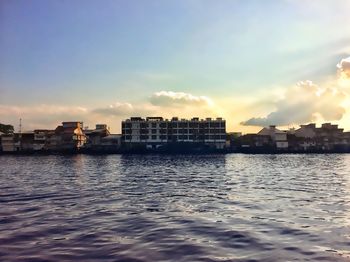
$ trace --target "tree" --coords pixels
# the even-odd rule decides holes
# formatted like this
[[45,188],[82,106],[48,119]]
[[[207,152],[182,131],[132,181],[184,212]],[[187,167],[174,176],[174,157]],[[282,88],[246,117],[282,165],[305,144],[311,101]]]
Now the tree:
[[0,122],[0,132],[7,134],[13,133],[14,131],[14,127],[12,125],[8,125],[2,124]]

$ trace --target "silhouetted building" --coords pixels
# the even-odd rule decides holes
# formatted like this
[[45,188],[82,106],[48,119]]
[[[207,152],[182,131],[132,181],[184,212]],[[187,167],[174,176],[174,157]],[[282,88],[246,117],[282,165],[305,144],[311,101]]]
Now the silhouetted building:
[[348,132],[343,132],[343,128],[338,128],[338,125],[333,125],[330,123],[325,123],[320,127],[316,127],[316,124],[312,123],[307,125],[301,125],[300,128],[295,131],[295,136],[298,138],[299,148],[303,150],[333,151],[334,150],[347,150],[349,147],[350,138]]
[[19,139],[20,147],[19,151],[26,152],[32,152],[34,149],[34,132],[24,132],[20,134],[19,135]]
[[268,136],[270,137],[273,144],[273,146],[275,146],[277,150],[287,150],[288,148],[287,132],[286,131],[282,131],[276,128],[276,126],[272,126],[274,125],[271,126],[267,128],[266,127],[262,129],[262,130],[258,132],[258,135],[263,136]]

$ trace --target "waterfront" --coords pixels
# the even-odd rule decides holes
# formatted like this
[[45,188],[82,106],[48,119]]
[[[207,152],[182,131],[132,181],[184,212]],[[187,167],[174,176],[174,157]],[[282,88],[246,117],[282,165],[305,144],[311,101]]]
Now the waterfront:
[[32,260],[42,261],[212,261],[350,261],[350,154],[316,155],[252,155],[228,154],[224,155],[110,155],[95,156],[83,155],[59,156],[0,156],[0,261]]

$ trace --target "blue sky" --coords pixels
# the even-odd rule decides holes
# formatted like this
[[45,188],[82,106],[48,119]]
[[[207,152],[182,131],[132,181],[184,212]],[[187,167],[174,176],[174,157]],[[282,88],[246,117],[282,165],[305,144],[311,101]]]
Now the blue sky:
[[[139,0],[123,1],[74,1],[54,0],[12,1],[2,0],[0,4],[0,104],[6,113],[6,106],[17,106],[13,118],[24,113],[29,126],[43,122],[30,116],[31,107],[48,105],[62,108],[75,106],[90,110],[122,103],[138,104],[149,103],[149,98],[159,91],[181,92],[195,96],[206,96],[226,108],[214,113],[223,113],[226,118],[235,113],[235,105],[239,102],[240,111],[244,116],[255,117],[257,113],[266,114],[274,108],[255,111],[242,110],[247,107],[238,101],[267,100],[272,90],[282,90],[304,80],[311,80],[319,84],[329,81],[337,72],[336,63],[350,55],[350,19],[348,13],[350,4],[347,0],[327,1],[322,0],[240,1],[229,0],[143,1]],[[112,125],[117,122],[118,116],[105,116],[104,120]],[[52,124],[58,121],[57,116],[52,116]],[[233,121],[237,127],[241,119]],[[7,121],[13,121],[8,117],[2,117]],[[160,107],[159,114],[165,110]],[[158,112],[153,108],[152,113]],[[69,113],[62,115],[69,117]]]

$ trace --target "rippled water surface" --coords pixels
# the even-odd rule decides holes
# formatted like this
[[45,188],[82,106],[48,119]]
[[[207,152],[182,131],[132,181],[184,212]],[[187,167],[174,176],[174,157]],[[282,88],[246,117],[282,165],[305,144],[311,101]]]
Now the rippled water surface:
[[231,154],[227,155],[184,156],[134,155],[124,156],[118,155],[96,156],[81,155],[65,156],[0,156],[0,261],[209,261],[350,261],[350,155],[247,155]]

